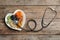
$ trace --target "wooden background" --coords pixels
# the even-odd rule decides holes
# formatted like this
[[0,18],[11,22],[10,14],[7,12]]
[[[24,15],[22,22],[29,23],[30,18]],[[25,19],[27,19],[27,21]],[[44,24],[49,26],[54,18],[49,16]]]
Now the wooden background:
[[[0,0],[0,40],[60,40],[60,0]],[[36,26],[38,27],[37,30],[40,26],[41,29],[40,21],[41,23],[41,17],[43,16],[44,10],[48,7],[55,9],[57,11],[57,15],[53,22],[49,25],[50,26],[46,28],[39,32],[26,32],[22,31],[22,32],[12,30],[7,27],[4,22],[4,17],[5,17],[7,13],[12,12],[13,13],[16,9],[20,9],[24,11],[26,15],[27,19],[27,21],[31,18],[35,19],[38,25]],[[48,19],[51,19],[49,18],[48,18],[45,19],[47,23]],[[47,16],[49,16],[48,14]],[[25,26],[26,26],[26,25],[25,24]],[[32,26],[33,26],[33,25],[32,24]]]

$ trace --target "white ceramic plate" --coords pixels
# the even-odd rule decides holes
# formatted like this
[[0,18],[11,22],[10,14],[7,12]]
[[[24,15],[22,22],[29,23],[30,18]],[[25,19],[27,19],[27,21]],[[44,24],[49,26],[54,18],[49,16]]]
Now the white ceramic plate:
[[14,30],[18,30],[21,31],[23,29],[19,28],[15,27],[16,28],[9,26],[11,25],[7,23],[7,17],[13,15],[18,11],[22,12],[23,16],[23,19],[21,27],[25,27],[24,26],[26,20],[26,16],[25,13],[21,10],[17,10],[13,13],[8,13],[5,18],[5,22],[8,27],[14,29]]

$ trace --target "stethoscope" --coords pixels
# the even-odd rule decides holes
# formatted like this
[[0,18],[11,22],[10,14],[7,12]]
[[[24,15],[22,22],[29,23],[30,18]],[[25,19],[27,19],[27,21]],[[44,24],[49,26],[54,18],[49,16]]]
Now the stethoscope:
[[[57,14],[57,12],[53,9],[49,7],[45,9],[41,22],[41,26],[43,27],[37,30],[35,30],[37,26],[37,22],[33,19],[29,19],[27,22],[27,27],[28,25],[29,30],[23,29],[25,28],[20,27],[21,29],[27,32],[38,32],[44,29],[45,28],[47,28],[52,22],[55,18]],[[47,10],[47,9],[51,9],[50,10],[55,12],[55,15],[54,16],[49,23],[44,25],[44,20],[45,14]],[[31,22],[33,22],[35,24],[33,30],[29,24]]]
[[[33,19],[30,19],[27,21],[27,27],[28,27],[28,29],[25,29],[26,28],[20,27],[20,29],[21,29],[27,32],[38,32],[44,29],[44,28],[47,28],[52,22],[55,18],[57,16],[57,12],[53,9],[49,7],[45,9],[43,16],[42,16],[41,25],[42,27],[39,29],[38,30],[35,30],[37,28],[37,23],[36,20]],[[46,12],[48,9],[55,12],[54,14],[55,14],[54,16],[48,24],[46,24],[44,23],[44,17],[45,17]],[[31,28],[33,26],[29,25],[30,24],[30,22],[33,22],[34,23],[34,27],[33,28]],[[16,21],[14,22],[17,25],[17,22]],[[29,30],[28,30],[29,29]]]

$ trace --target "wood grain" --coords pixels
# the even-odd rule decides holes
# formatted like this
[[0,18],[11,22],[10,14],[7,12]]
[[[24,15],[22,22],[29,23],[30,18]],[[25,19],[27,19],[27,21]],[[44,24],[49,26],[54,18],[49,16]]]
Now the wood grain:
[[[60,15],[59,17],[60,13],[60,9],[59,11],[60,6],[0,6],[0,11],[1,9],[0,14],[0,34],[60,34],[60,26],[59,28],[60,24]],[[41,19],[45,10],[47,7],[50,7],[56,10],[57,11],[57,15],[55,19],[49,26],[49,27],[46,28],[39,32],[34,33],[36,32],[23,32],[25,31],[20,32],[12,30],[8,28],[7,27],[4,22],[4,17],[5,17],[7,13],[11,12],[12,14],[16,9],[20,9],[24,11],[26,15],[27,18],[26,21],[27,19],[26,24],[28,20],[32,18],[33,19],[35,19],[38,25],[37,26],[36,30],[40,28],[41,28]],[[51,17],[55,14],[51,15],[50,14],[52,13],[47,13],[49,14],[45,13],[47,14],[45,19],[45,23],[48,23],[51,19]],[[33,26],[32,24],[31,26]],[[25,27],[27,27],[26,25]],[[50,11],[51,11],[51,10],[50,9]],[[3,13],[3,14],[2,15],[2,13]],[[38,15],[38,16],[37,17],[37,15]]]
[[[0,40],[60,40],[60,0],[0,0]],[[26,15],[27,19],[26,22],[31,18],[35,19],[38,25],[37,26],[36,30],[40,28],[41,28],[41,19],[43,15],[44,11],[47,7],[50,7],[56,10],[57,11],[57,15],[53,22],[46,28],[39,32],[27,32],[21,31],[21,32],[9,29],[5,24],[4,21],[4,19],[7,13],[11,12],[12,14],[16,9],[20,9],[24,11]],[[52,19],[48,17],[45,18],[45,23],[46,23],[50,22],[48,21]],[[25,23],[25,27],[28,27],[26,25]],[[47,16],[49,16],[48,14]],[[33,26],[32,24],[31,26]],[[9,36],[9,34],[10,34],[10,35]],[[12,34],[12,35],[11,36],[11,34]],[[15,34],[15,35],[14,36],[14,34]],[[55,35],[54,36],[54,34],[55,34]]]
[[[60,6],[0,6],[0,11],[1,9],[0,14],[1,14],[0,17],[1,19],[3,17],[4,18],[6,14],[10,12],[11,13],[15,13],[13,12],[17,9],[20,9],[24,11],[26,15],[26,17],[31,18],[41,18],[42,17],[45,10],[45,9],[49,7],[56,10],[57,14],[57,17],[55,18],[60,18],[59,14],[60,16]],[[4,15],[2,15],[3,12]],[[46,13],[48,14],[50,13]],[[48,16],[50,15],[46,15]],[[34,17],[34,15],[35,15],[35,16]],[[37,17],[37,15],[38,15],[38,16]]]
[[3,40],[60,40],[60,36],[58,35],[0,35],[0,39]]
[[[0,5],[60,5],[60,0],[1,0],[3,1],[0,0]],[[50,1],[51,1],[51,2],[50,3]]]

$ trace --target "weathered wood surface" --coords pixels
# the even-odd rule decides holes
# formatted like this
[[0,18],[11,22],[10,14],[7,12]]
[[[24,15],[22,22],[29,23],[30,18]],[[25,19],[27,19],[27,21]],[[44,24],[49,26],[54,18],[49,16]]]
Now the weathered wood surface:
[[[59,28],[60,24],[60,15],[59,17],[60,13],[60,9],[59,11],[60,6],[0,6],[0,11],[1,9],[0,14],[0,34],[60,34],[60,26]],[[31,18],[36,20],[37,24],[38,24],[36,30],[39,28],[41,28],[41,19],[45,10],[47,7],[50,7],[56,10],[57,11],[57,15],[53,22],[46,28],[39,32],[34,33],[36,32],[23,32],[25,31],[20,32],[12,30],[11,30],[8,28],[7,27],[4,22],[4,17],[5,17],[7,13],[11,12],[12,14],[16,9],[20,9],[24,11],[26,15],[26,21],[27,19],[26,23],[30,18],[31,20]],[[46,13],[45,22],[48,23],[50,21],[48,20],[52,18],[51,17],[55,14],[53,13],[54,14],[51,13]],[[48,11],[50,12],[52,10]],[[51,15],[49,14],[53,14]],[[26,27],[26,26],[25,25],[25,27]]]
[[[60,0],[1,0],[3,1],[0,0],[0,5],[60,5]],[[51,2],[50,3],[50,1],[51,1]]]
[[[0,0],[0,34],[3,34],[1,35],[0,36],[0,40],[60,40],[60,34],[59,36],[60,32],[60,0]],[[34,33],[36,32],[20,32],[12,30],[11,30],[8,28],[7,27],[4,22],[4,20],[3,20],[5,16],[8,12],[12,12],[12,13],[17,9],[22,9],[25,13],[27,17],[27,21],[31,18],[35,19],[38,24],[38,27],[42,28],[41,27],[41,23],[40,25],[42,15],[43,15],[45,8],[48,8],[46,7],[50,7],[56,10],[58,14],[57,15],[56,19],[54,19],[54,21],[49,25],[50,26],[46,28],[39,32]],[[50,18],[46,18],[46,22],[50,20],[48,19],[52,19]],[[4,34],[13,34],[13,35],[3,35]],[[59,34],[58,35],[54,35],[55,34]],[[15,34],[17,34],[19,35],[14,35]],[[52,35],[50,34],[54,34]],[[34,5],[34,6],[33,7],[33,5]],[[47,16],[48,16],[48,15],[47,14]],[[25,25],[25,27],[26,27],[26,26]],[[37,27],[37,29],[38,29],[38,28]],[[20,35],[21,34],[23,35]],[[40,35],[41,34],[43,35]],[[47,35],[44,35],[45,34]]]
[[60,36],[58,35],[0,35],[0,40],[60,40]]

